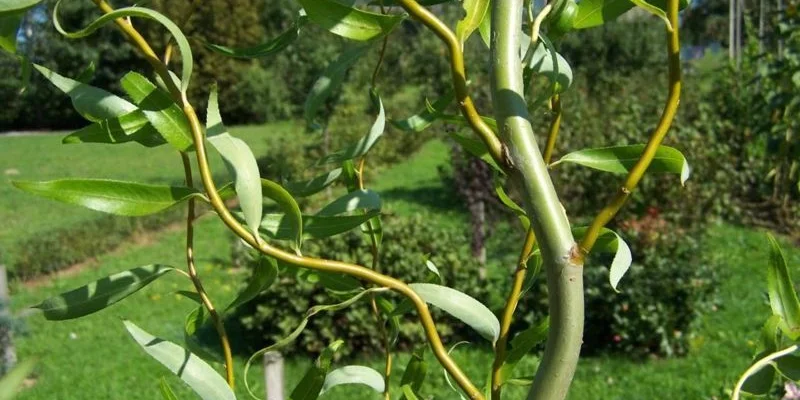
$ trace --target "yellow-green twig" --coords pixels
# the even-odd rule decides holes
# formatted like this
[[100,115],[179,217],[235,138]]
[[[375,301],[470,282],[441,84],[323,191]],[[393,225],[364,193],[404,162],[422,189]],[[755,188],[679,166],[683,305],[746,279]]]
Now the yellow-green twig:
[[624,183],[618,190],[615,196],[598,214],[592,222],[580,244],[580,253],[575,255],[577,263],[581,263],[585,257],[592,249],[603,227],[614,218],[638,184],[654,157],[658,148],[669,130],[678,108],[682,84],[681,71],[678,13],[678,0],[667,0],[667,14],[673,29],[667,29],[667,47],[669,86],[668,97],[658,125],[652,134],[639,159],[629,172]]
[[551,99],[551,107],[553,114],[549,130],[543,158],[546,164],[550,163],[560,128],[562,117],[562,111],[560,98],[560,94],[555,94]]

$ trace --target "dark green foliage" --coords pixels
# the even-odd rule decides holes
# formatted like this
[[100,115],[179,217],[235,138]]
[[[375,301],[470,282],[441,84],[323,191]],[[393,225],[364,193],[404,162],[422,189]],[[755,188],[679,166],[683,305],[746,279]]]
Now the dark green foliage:
[[[487,303],[493,285],[477,278],[478,263],[470,256],[468,239],[458,226],[425,223],[431,216],[417,215],[409,218],[384,217],[384,235],[379,268],[381,272],[411,282],[424,282],[428,272],[423,258],[428,254],[441,273],[444,283]],[[239,308],[236,314],[247,335],[246,343],[256,347],[271,344],[285,336],[297,326],[306,310],[313,305],[334,303],[342,301],[306,279],[307,275],[297,275],[292,268],[282,270],[276,285],[253,301]],[[318,352],[334,339],[344,339],[347,344],[343,351],[361,354],[382,351],[381,337],[369,304],[366,298],[344,310],[333,313],[320,313],[311,319],[306,329],[288,352],[301,351]],[[303,251],[305,255],[354,262],[364,265],[372,265],[369,237],[356,230],[347,234],[320,241],[306,241]],[[437,312],[437,328],[447,344],[462,339],[476,339],[471,330],[453,318]],[[422,331],[416,323],[413,312],[402,320],[399,348],[408,349],[424,340]],[[401,299],[394,295],[386,295],[395,302]]]

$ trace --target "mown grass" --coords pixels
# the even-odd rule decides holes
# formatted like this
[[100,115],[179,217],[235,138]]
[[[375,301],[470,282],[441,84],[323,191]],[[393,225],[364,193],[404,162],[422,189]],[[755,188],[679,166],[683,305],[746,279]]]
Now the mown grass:
[[[720,306],[718,311],[701,317],[691,354],[683,358],[632,360],[622,355],[588,358],[581,360],[570,399],[631,399],[654,398],[697,399],[725,398],[725,392],[748,364],[762,323],[770,313],[764,297],[767,248],[763,232],[720,224],[712,230],[706,251],[718,258],[721,267]],[[16,338],[20,358],[40,356],[35,383],[21,395],[20,399],[158,398],[157,379],[170,373],[146,355],[131,341],[122,327],[121,319],[130,319],[155,335],[181,343],[183,318],[193,309],[193,304],[173,293],[177,290],[190,288],[189,282],[177,274],[161,279],[120,304],[81,320],[53,323],[34,314],[26,319],[28,334]],[[460,224],[467,230],[465,217],[458,212],[459,206],[441,187],[436,167],[447,160],[447,146],[434,140],[409,161],[384,171],[366,185],[384,193],[386,211],[404,214],[424,210],[435,214],[430,223]],[[33,288],[18,287],[14,289],[13,306],[18,311],[46,297],[120,270],[154,262],[170,263],[182,267],[182,233],[163,234],[152,244],[100,257],[93,266],[75,276],[51,279],[47,285]],[[233,297],[244,278],[243,274],[225,268],[229,252],[230,237],[216,220],[209,218],[198,225],[197,245],[200,271],[215,302],[223,305]],[[477,384],[484,383],[491,357],[489,349],[477,343],[456,348],[453,355]],[[445,382],[440,368],[430,359],[429,379],[423,392],[441,399],[457,398]],[[329,399],[367,399],[380,397],[360,387],[341,387],[324,396]],[[286,366],[287,389],[291,389],[302,376],[309,360],[289,359]],[[400,353],[394,365],[393,384],[396,388],[408,355]],[[787,245],[786,252],[797,278],[800,250]],[[183,399],[192,397],[176,377],[168,377],[170,383]],[[263,393],[260,366],[250,376],[257,393]],[[242,360],[237,358],[238,396],[247,398],[242,385]],[[524,398],[525,389],[509,387],[506,399]],[[534,361],[533,357],[518,368],[520,375],[531,375]],[[360,363],[380,368],[382,360],[364,359]],[[593,334],[589,325],[585,335]]]
[[[3,175],[0,185],[0,219],[3,223],[0,227],[0,262],[11,263],[16,243],[37,235],[46,235],[48,231],[82,223],[100,217],[97,213],[26,194],[11,185],[11,180],[48,180],[64,178],[96,178],[126,180],[155,184],[181,184],[183,173],[180,157],[169,145],[148,149],[133,143],[115,146],[97,144],[61,145],[62,135],[49,135],[0,137],[0,171]],[[268,125],[235,128],[233,133],[247,142],[257,156],[263,154],[270,144],[295,132],[302,132],[303,125],[288,122]],[[216,171],[225,172],[221,161],[215,153],[210,157]]]

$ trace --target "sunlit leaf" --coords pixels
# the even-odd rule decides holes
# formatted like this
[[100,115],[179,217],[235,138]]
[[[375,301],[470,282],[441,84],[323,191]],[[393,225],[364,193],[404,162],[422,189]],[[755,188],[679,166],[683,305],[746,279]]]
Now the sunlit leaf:
[[94,121],[110,119],[134,112],[138,109],[135,105],[102,89],[91,86],[83,83],[60,75],[38,64],[32,66],[55,86],[70,97],[75,110],[88,119]]
[[266,42],[253,46],[248,47],[236,48],[210,43],[204,43],[206,47],[215,52],[229,57],[249,59],[270,56],[284,49],[294,42],[298,37],[302,28],[307,21],[307,16],[301,15],[290,28],[276,37]]
[[125,216],[142,216],[157,213],[193,197],[204,198],[198,190],[186,187],[155,185],[109,180],[79,179],[63,179],[59,180],[37,182],[29,181],[13,181],[13,185],[22,190],[35,195],[66,203],[81,206],[98,211]]
[[136,110],[132,112],[121,116],[92,123],[92,124],[70,134],[63,138],[62,144],[91,143],[118,144],[124,143],[136,142],[146,147],[154,147],[167,143],[162,136],[152,125],[145,115],[141,110]]
[[787,336],[793,340],[800,338],[800,303],[783,254],[780,246],[772,235],[768,235],[768,239],[770,244],[770,259],[767,275],[769,301],[773,314],[781,317],[782,321],[780,325],[781,329]]
[[366,154],[375,144],[385,131],[385,113],[382,101],[377,97],[377,103],[379,108],[377,116],[367,135],[362,137],[355,143],[344,149],[327,155],[317,162],[317,164],[338,163],[348,160],[356,159]]
[[337,180],[341,176],[342,170],[340,167],[307,181],[297,182],[291,182],[284,185],[284,186],[293,196],[300,197],[306,197],[317,193],[323,190]]
[[457,22],[455,33],[463,48],[464,44],[469,37],[482,23],[486,14],[490,4],[490,0],[463,0],[462,4],[465,11],[464,17]]
[[[305,238],[314,238],[316,239],[334,236],[349,231],[358,227],[372,218],[380,214],[380,210],[373,210],[363,215],[341,215],[335,216],[303,215],[303,222],[304,226],[303,231]],[[267,214],[262,220],[260,231],[270,238],[277,240],[293,240],[293,230],[287,218],[284,214]]]
[[[563,56],[555,51],[552,47],[547,45],[546,39],[543,36],[533,51],[526,65],[526,69],[535,74],[540,74],[548,78],[554,87],[554,93],[559,93],[565,91],[572,85],[573,75],[570,65]],[[525,35],[523,35],[523,44],[527,42],[529,46],[531,40]],[[527,45],[522,45],[523,55],[529,50]]]
[[317,216],[332,216],[351,212],[357,210],[378,210],[382,207],[380,197],[376,192],[369,190],[357,190],[346,194],[330,203],[317,212]]
[[234,178],[236,192],[248,227],[257,237],[263,211],[263,201],[262,184],[256,159],[250,148],[244,141],[229,134],[223,124],[218,105],[217,89],[214,85],[209,96],[207,118],[207,139],[222,157]]
[[295,200],[289,192],[281,186],[276,183],[266,179],[261,179],[262,189],[264,196],[274,201],[284,213],[284,217],[281,221],[292,230],[293,248],[300,249],[302,245],[303,233],[303,224],[301,211],[299,206]]
[[173,101],[168,93],[164,92],[142,75],[134,72],[129,72],[121,79],[121,85],[126,92],[140,108],[147,119],[163,138],[179,151],[186,151],[193,147],[193,138],[188,120],[180,107]]
[[483,19],[478,27],[480,36],[486,48],[490,48],[491,32],[491,19],[492,7],[488,7],[485,14]]
[[132,17],[139,17],[154,20],[166,28],[170,33],[178,46],[181,57],[182,74],[180,78],[180,90],[184,101],[186,101],[187,90],[189,86],[193,68],[193,59],[190,44],[178,26],[167,17],[151,9],[139,7],[132,7],[120,8],[112,12],[104,14],[92,22],[83,29],[76,32],[68,32],[63,29],[58,18],[58,9],[62,1],[60,0],[56,4],[53,13],[53,22],[57,30],[63,35],[69,38],[74,39],[85,37],[90,35],[107,23],[116,20],[117,18]]
[[403,120],[391,120],[392,125],[399,129],[409,132],[421,132],[432,124],[442,115],[442,111],[454,100],[454,93],[451,91],[438,99],[431,105],[424,110]]
[[160,383],[159,388],[161,393],[164,400],[178,400],[177,396],[175,394],[165,379],[162,377],[160,381]]
[[583,29],[601,25],[607,22],[612,21],[621,15],[634,7],[634,4],[628,0],[581,0],[578,4],[578,9],[576,17],[573,23],[574,29]]
[[0,14],[12,13],[28,9],[40,3],[43,0],[0,0]]
[[304,117],[309,124],[312,124],[319,110],[331,96],[341,85],[347,71],[351,67],[365,54],[369,47],[366,45],[352,46],[346,50],[334,61],[328,65],[313,85],[306,99],[304,106]]
[[109,276],[75,289],[50,298],[33,307],[42,310],[45,318],[49,320],[65,320],[79,318],[101,310],[120,301],[136,292],[164,274],[175,269],[168,266],[154,264],[135,268]]
[[671,32],[673,28],[669,19],[666,13],[663,9],[657,7],[644,0],[629,0],[639,7],[660,18],[666,25]]
[[200,358],[174,343],[153,336],[129,321],[123,321],[127,330],[138,344],[151,356],[179,377],[204,400],[236,400],[235,396],[226,382],[215,370]]
[[401,386],[408,385],[413,392],[418,393],[427,375],[428,365],[424,358],[425,347],[421,347],[421,348],[413,352],[406,366],[401,379]]
[[[628,145],[580,150],[567,154],[557,161],[551,164],[551,167],[566,162],[574,163],[603,171],[621,174],[628,173],[642,155],[645,145]],[[681,185],[689,178],[690,168],[686,159],[680,151],[674,148],[662,145],[658,147],[654,158],[648,168],[648,172],[680,174]]]
[[[603,228],[595,243],[592,251],[604,253],[613,254],[613,259],[610,267],[609,278],[612,288],[617,291],[617,286],[620,280],[629,269],[632,262],[632,257],[630,249],[626,242],[613,231],[607,228]],[[587,227],[579,227],[572,230],[573,234],[576,239],[582,238],[585,235]]]
[[321,393],[325,392],[336,386],[347,384],[357,384],[364,385],[379,393],[383,393],[385,386],[384,380],[382,375],[373,369],[368,367],[356,365],[350,365],[338,368],[328,373],[325,378]]
[[360,10],[332,0],[297,0],[307,14],[310,21],[335,34],[346,38],[358,41],[366,41],[389,34],[405,17],[404,15],[387,15]]
[[408,285],[427,302],[441,309],[470,326],[482,336],[493,343],[499,338],[500,326],[498,319],[486,306],[473,298],[457,290],[444,286],[425,283],[413,283]]

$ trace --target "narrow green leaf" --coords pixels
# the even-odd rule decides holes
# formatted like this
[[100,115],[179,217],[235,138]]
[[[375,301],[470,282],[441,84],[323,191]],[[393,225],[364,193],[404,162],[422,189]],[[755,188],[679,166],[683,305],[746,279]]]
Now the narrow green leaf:
[[320,396],[325,380],[326,370],[316,365],[312,365],[305,374],[289,396],[289,400],[316,400]]
[[787,336],[793,340],[800,338],[800,303],[783,254],[780,246],[772,235],[768,235],[768,239],[770,244],[770,260],[767,274],[768,292],[771,307],[773,314],[780,316],[782,320],[780,325],[781,329]]
[[19,363],[12,369],[5,374],[0,381],[0,400],[10,400],[14,398],[27,377],[31,374],[37,361],[36,358],[27,358]]
[[38,64],[32,66],[55,86],[71,98],[75,110],[88,119],[94,121],[99,121],[113,118],[132,113],[138,109],[135,105],[102,89],[91,86],[83,83],[60,75]]
[[316,274],[320,285],[332,292],[340,294],[349,294],[357,290],[363,290],[360,282],[356,279],[350,276],[342,274],[323,271],[318,271],[314,273]]
[[408,132],[421,132],[432,124],[442,115],[442,111],[452,102],[455,96],[453,92],[449,91],[448,93],[439,98],[431,105],[424,110],[403,120],[391,120],[392,125],[401,130]]
[[778,372],[786,378],[792,381],[796,381],[800,380],[800,356],[792,355],[787,355],[777,359],[775,365]]
[[[187,315],[184,325],[184,342],[188,350],[202,359],[215,362],[224,363],[224,358],[220,347],[211,348],[203,343],[219,343],[219,337],[215,328],[211,327],[209,316],[204,305],[202,303]],[[207,336],[201,340],[201,335]]]
[[368,367],[356,365],[350,365],[335,369],[326,375],[321,392],[323,394],[332,388],[336,386],[347,384],[360,384],[368,387],[379,393],[383,393],[385,387],[385,383],[382,375],[373,369]]
[[408,385],[402,385],[401,388],[403,395],[405,400],[419,400],[419,398],[414,392],[412,388]]
[[414,351],[406,366],[401,379],[401,386],[408,385],[413,392],[419,392],[426,377],[428,368],[428,365],[424,358],[425,347],[421,347],[416,351]]
[[380,197],[376,192],[369,190],[357,190],[346,194],[330,203],[317,212],[316,216],[333,216],[363,209],[370,210],[378,210],[382,207]]
[[486,306],[473,298],[457,290],[444,286],[425,283],[413,283],[408,285],[427,302],[441,309],[470,326],[482,336],[494,344],[499,336],[500,326],[498,319]]
[[116,20],[117,18],[132,17],[138,17],[150,19],[156,21],[167,29],[173,37],[178,46],[181,57],[182,74],[180,80],[180,90],[184,101],[187,101],[186,96],[192,73],[193,67],[193,59],[190,44],[178,26],[165,16],[153,10],[140,7],[131,7],[121,8],[109,13],[107,13],[93,21],[83,29],[76,32],[68,32],[63,29],[58,18],[58,10],[62,0],[59,0],[56,4],[53,13],[53,22],[57,30],[63,35],[71,39],[75,39],[88,36],[107,23]]
[[488,7],[485,14],[483,19],[478,27],[480,36],[483,42],[487,48],[490,48],[491,32],[491,12],[492,7]]
[[307,16],[301,15],[290,28],[276,37],[264,43],[250,47],[236,48],[209,43],[203,43],[206,47],[214,52],[230,57],[249,59],[265,57],[275,54],[284,49],[294,42],[298,37],[302,28],[307,21]]
[[404,19],[406,15],[387,15],[360,10],[332,0],[297,0],[306,12],[310,21],[335,34],[346,38],[358,41],[366,41],[387,35]]
[[578,9],[576,17],[573,23],[574,29],[583,29],[601,25],[607,22],[612,21],[621,15],[634,7],[634,4],[628,0],[581,0],[578,4]]
[[214,86],[209,97],[207,116],[207,139],[220,154],[234,177],[236,191],[247,225],[257,237],[263,211],[263,201],[262,184],[256,159],[251,150],[244,141],[229,134],[224,126],[219,112],[217,90],[216,86]]
[[135,268],[109,276],[75,289],[50,298],[33,307],[42,310],[45,318],[49,320],[65,320],[79,318],[101,310],[120,301],[136,292],[164,274],[175,269],[164,265],[153,264]]
[[0,48],[12,54],[16,53],[17,32],[18,32],[20,24],[27,10],[18,10],[20,11],[8,12],[0,12]]
[[318,165],[329,163],[341,163],[347,160],[351,160],[356,159],[366,154],[375,144],[385,131],[385,111],[381,100],[377,97],[377,102],[379,111],[377,116],[367,135],[363,137],[357,142],[344,149],[327,155],[317,162]]
[[40,3],[43,0],[0,0],[0,14],[12,13],[28,9]]
[[150,123],[144,113],[140,110],[136,110],[132,112],[115,118],[102,120],[94,123],[70,134],[63,138],[62,143],[66,144],[87,143],[121,144],[124,143],[135,142],[147,147],[155,147],[167,143],[162,136]]
[[543,342],[547,337],[549,329],[549,316],[537,325],[534,325],[523,331],[517,334],[511,342],[511,348],[508,352],[501,368],[501,385],[508,383],[512,378],[513,371],[522,358],[531,352],[535,346]]
[[77,205],[102,212],[127,216],[141,216],[157,213],[193,197],[205,198],[198,190],[191,188],[160,185],[152,185],[130,182],[107,180],[81,179],[64,179],[58,180],[37,182],[27,181],[13,181],[13,185],[22,190],[35,195],[70,204]]
[[190,126],[188,120],[180,107],[171,99],[170,95],[159,88],[145,77],[135,72],[129,72],[122,78],[121,83],[124,90],[140,108],[146,118],[164,139],[179,151],[186,151],[192,148],[194,144]]
[[287,183],[284,187],[294,196],[299,197],[307,197],[317,193],[323,190],[337,180],[341,176],[342,168],[338,168],[318,176],[308,181],[296,182]]
[[181,347],[171,342],[153,336],[129,321],[123,321],[126,328],[136,342],[152,357],[178,376],[204,400],[235,400],[236,398],[224,379],[210,366],[200,358]]
[[177,396],[174,393],[164,377],[160,378],[160,383],[159,388],[161,393],[164,400],[178,400]]
[[[316,215],[303,215],[304,233],[305,238],[319,239],[334,236],[349,231],[358,227],[372,218],[380,214],[380,210],[373,210],[363,215],[322,216]],[[275,240],[293,240],[293,229],[287,218],[284,214],[268,214],[262,220],[260,228],[260,232]]]
[[[627,146],[618,146],[580,150],[568,154],[550,165],[553,167],[564,162],[569,162],[608,172],[622,174],[628,173],[642,155],[645,145],[629,145]],[[682,185],[689,178],[690,168],[684,155],[677,149],[667,146],[659,146],[647,172],[668,173],[679,173]]]
[[292,247],[297,250],[301,249],[303,236],[303,222],[300,207],[290,193],[285,189],[276,183],[265,179],[261,179],[262,189],[264,196],[274,201],[281,209],[284,213],[283,221],[289,225],[292,229],[293,245]]
[[[543,36],[533,51],[525,67],[533,73],[545,76],[554,86],[554,93],[560,93],[568,89],[571,85],[573,78],[573,74],[570,66],[564,57],[557,53],[553,47],[548,45],[548,42]],[[530,40],[527,36],[523,34],[523,42],[522,51],[525,55],[530,44]]]
[[482,141],[453,132],[451,132],[450,137],[459,145],[470,154],[482,160],[498,172],[505,174],[505,173],[494,160],[489,153],[485,145]]
[[629,0],[639,7],[643,9],[660,18],[666,25],[668,30],[670,31],[674,30],[666,13],[663,9],[657,7],[644,0]]
[[[607,253],[614,255],[610,268],[609,277],[610,283],[613,289],[618,292],[617,285],[629,268],[632,263],[632,257],[630,249],[626,242],[613,231],[607,228],[603,228],[596,242],[592,251]],[[574,238],[581,238],[586,234],[587,227],[579,227],[572,230]]]
[[198,305],[202,305],[203,304],[201,296],[196,292],[195,291],[179,290],[174,293],[181,296],[182,296],[194,302]]
[[313,124],[318,111],[341,85],[347,71],[351,67],[365,54],[369,47],[368,45],[362,45],[358,46],[351,46],[341,54],[333,62],[328,65],[313,85],[308,95],[304,104],[304,117],[309,124]]
[[226,311],[234,309],[250,301],[273,284],[278,276],[278,269],[276,260],[270,257],[263,256],[259,258],[258,266],[255,269],[253,274],[248,281],[247,285],[226,308]]
[[[775,368],[773,364],[770,364],[747,377],[747,378],[742,386],[742,391],[757,396],[761,396],[767,394],[772,388],[776,373]],[[755,358],[756,361],[771,354],[771,352],[764,351],[758,354]]]
[[465,16],[456,24],[456,36],[460,42],[463,48],[464,44],[469,37],[482,23],[489,7],[489,0],[463,0],[463,7],[465,11]]

